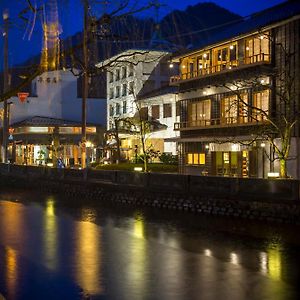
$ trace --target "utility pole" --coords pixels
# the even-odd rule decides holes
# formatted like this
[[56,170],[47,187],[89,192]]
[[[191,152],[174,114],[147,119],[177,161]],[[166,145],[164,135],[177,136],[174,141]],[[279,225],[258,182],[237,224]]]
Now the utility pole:
[[[3,85],[3,93],[7,92],[9,88],[9,84],[8,63],[8,29],[9,15],[8,10],[4,10],[3,14],[4,28],[3,34],[4,40],[4,64],[3,75],[4,73],[3,80],[4,78]],[[3,130],[2,151],[2,162],[7,163],[7,153],[8,131],[8,107],[7,100],[4,100],[3,105]]]
[[86,105],[88,90],[88,64],[87,41],[87,37],[88,15],[88,0],[83,0],[84,12],[84,17],[83,44],[83,71],[82,92],[82,127],[81,148],[81,163],[82,169],[86,169]]

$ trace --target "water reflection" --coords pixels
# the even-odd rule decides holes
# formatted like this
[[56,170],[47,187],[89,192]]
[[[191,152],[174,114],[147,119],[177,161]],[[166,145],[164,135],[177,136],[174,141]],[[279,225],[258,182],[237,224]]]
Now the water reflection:
[[39,269],[40,282],[46,282],[53,277],[60,284],[63,278],[69,280],[93,298],[98,296],[104,299],[168,299],[199,299],[200,294],[202,299],[271,299],[297,299],[296,289],[292,283],[299,281],[299,255],[289,254],[287,245],[279,239],[268,243],[268,237],[263,240],[238,238],[234,235],[193,228],[183,224],[177,224],[172,218],[159,220],[140,212],[115,212],[113,208],[107,210],[90,206],[61,208],[56,197],[45,197],[44,204],[28,204],[0,201],[0,244],[5,246],[0,258],[0,291],[6,291],[5,296],[9,299],[17,299],[16,294],[30,283],[25,278],[33,278],[35,283],[35,268]]
[[92,223],[84,221],[80,222],[76,222],[75,227],[75,240],[76,242],[74,252],[75,254],[73,263],[75,267],[75,274],[76,280],[82,288],[90,293],[95,294],[99,294],[102,292],[101,265],[101,231],[99,227]]
[[18,278],[17,269],[18,271],[17,263],[17,256],[16,251],[9,247],[5,247],[6,261],[6,282],[8,293],[8,295],[10,299],[14,299],[15,297],[15,292],[17,288],[17,276]]
[[44,249],[45,261],[47,268],[54,270],[58,268],[58,249],[59,245],[57,219],[55,215],[55,201],[53,197],[49,197],[46,201],[46,207],[44,217],[44,233],[41,235],[44,239]]

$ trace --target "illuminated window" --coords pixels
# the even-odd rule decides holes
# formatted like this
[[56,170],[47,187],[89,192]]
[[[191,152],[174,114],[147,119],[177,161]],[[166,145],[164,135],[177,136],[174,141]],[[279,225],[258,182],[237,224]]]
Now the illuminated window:
[[248,103],[248,98],[247,94],[244,94],[239,97],[236,95],[226,97],[222,99],[221,100],[221,123],[224,124],[244,123],[248,122],[248,112],[249,108]]
[[253,102],[252,117],[253,121],[262,121],[267,119],[267,118],[269,107],[270,90],[266,90],[262,91],[253,93]]
[[194,165],[204,165],[205,163],[205,153],[188,153],[187,156],[187,164]]
[[203,126],[208,125],[210,124],[211,114],[211,101],[212,100],[208,99],[207,100],[203,100],[189,103],[188,108],[188,114],[189,126]]
[[265,34],[260,34],[250,38],[246,39],[245,44],[245,63],[248,64],[254,63],[262,61],[269,61],[270,59],[270,42],[268,37],[268,33],[263,33]]
[[230,69],[238,65],[237,42],[233,42],[235,43],[230,43],[217,48],[213,49],[213,65],[212,72],[216,72],[221,71],[225,69]]

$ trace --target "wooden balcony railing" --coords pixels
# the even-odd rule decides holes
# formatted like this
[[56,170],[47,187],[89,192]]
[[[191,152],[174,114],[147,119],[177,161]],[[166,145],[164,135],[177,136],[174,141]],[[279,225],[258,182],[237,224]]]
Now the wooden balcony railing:
[[225,117],[206,120],[198,120],[174,123],[174,130],[191,129],[199,128],[216,127],[224,127],[240,125],[247,125],[260,124],[267,121],[267,117],[264,115],[258,115],[254,116],[249,116],[229,117]]
[[238,60],[236,60],[216,65],[189,72],[182,73],[179,75],[172,76],[170,79],[170,83],[176,83],[180,81],[185,80],[196,78],[216,73],[223,71],[227,71],[238,68],[242,66],[244,66],[244,67],[248,65],[260,63],[266,63],[270,62],[270,56],[269,54],[259,53],[261,54],[254,55],[250,57],[245,57],[244,61],[241,65]]

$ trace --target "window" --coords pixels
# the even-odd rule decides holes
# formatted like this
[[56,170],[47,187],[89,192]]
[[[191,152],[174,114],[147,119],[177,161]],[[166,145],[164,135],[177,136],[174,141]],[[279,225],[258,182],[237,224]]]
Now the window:
[[167,103],[169,104],[163,104],[163,117],[165,118],[172,117],[172,107],[171,103]]
[[115,78],[116,81],[120,80],[120,69],[116,69],[116,80]]
[[208,74],[210,70],[210,53],[208,52],[203,52],[196,58],[197,62],[198,74],[201,75]]
[[194,165],[205,165],[205,153],[188,153],[187,156],[187,164]]
[[116,89],[116,98],[119,98],[120,96],[120,86],[117,86]]
[[126,114],[127,112],[127,102],[125,101],[123,101],[123,114]]
[[222,124],[226,124],[237,123],[237,96],[228,96],[230,97],[223,98],[221,101],[221,122]]
[[246,39],[245,44],[245,63],[248,64],[254,63],[262,61],[270,61],[270,44],[268,36],[267,37],[268,33],[257,35],[256,36]]
[[109,109],[110,113],[110,116],[113,116],[114,114],[114,106],[112,105],[110,105],[110,111]]
[[229,96],[222,99],[221,100],[221,124],[247,123],[248,121],[248,109],[249,111],[248,102],[248,94],[244,94],[240,96],[241,100],[240,98],[239,100],[237,95]]
[[118,103],[116,103],[116,114],[119,115],[120,113],[120,104]]
[[140,116],[141,120],[148,120],[148,107],[142,107],[140,110]]
[[227,44],[223,46],[213,49],[213,65],[212,72],[216,72],[221,71],[225,69],[230,69],[238,65],[237,45],[237,41],[233,43]]
[[133,64],[130,64],[129,67],[129,76],[133,76]]
[[152,117],[155,119],[159,119],[160,115],[160,108],[159,110],[160,106],[158,105],[153,105],[152,108]]
[[181,103],[182,102],[178,101],[176,103],[176,116],[180,116],[181,114]]
[[253,100],[252,119],[254,121],[262,121],[267,119],[267,116],[263,113],[259,110],[261,110],[267,113],[268,115],[269,105],[270,90],[265,90],[263,91],[253,93]]
[[127,84],[123,84],[122,87],[122,96],[126,96],[127,94]]
[[126,67],[122,67],[122,79],[126,78],[127,76],[127,68]]
[[203,100],[189,103],[188,108],[188,116],[189,126],[205,126],[210,124],[211,114],[211,101],[212,100],[208,99],[207,100]]
[[114,97],[114,88],[110,88],[109,97],[109,99],[113,99]]
[[134,82],[130,82],[129,85],[129,89],[128,94],[133,94],[134,92]]
[[110,72],[108,74],[109,79],[109,83],[113,82],[113,74],[114,73]]

